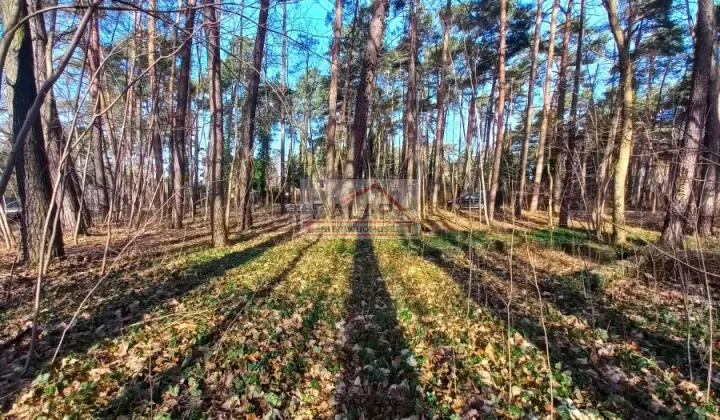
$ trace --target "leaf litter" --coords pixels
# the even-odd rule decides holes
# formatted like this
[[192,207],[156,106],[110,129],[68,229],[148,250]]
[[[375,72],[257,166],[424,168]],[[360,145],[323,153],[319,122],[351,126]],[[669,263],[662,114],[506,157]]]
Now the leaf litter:
[[[115,287],[122,288],[128,276],[147,283],[128,299],[116,300],[110,292],[101,294],[86,311],[85,319],[72,329],[72,338],[89,344],[71,348],[54,367],[38,367],[33,381],[18,390],[6,415],[11,418],[115,417],[266,418],[541,418],[553,416],[575,419],[637,417],[713,417],[718,409],[713,401],[705,401],[699,370],[691,380],[682,352],[686,332],[676,290],[658,292],[648,276],[627,277],[601,287],[592,275],[599,266],[588,259],[516,232],[512,271],[514,289],[511,300],[508,232],[480,232],[468,253],[468,233],[452,230],[428,234],[418,242],[292,239],[278,235],[262,235],[219,250],[195,248],[163,258],[161,267],[151,266],[119,277]],[[698,325],[691,335],[693,350],[706,348],[702,305],[699,299],[693,313]],[[548,367],[539,309],[543,310],[551,363]],[[542,304],[533,283],[533,271],[537,274]],[[112,315],[96,318],[108,305]]]

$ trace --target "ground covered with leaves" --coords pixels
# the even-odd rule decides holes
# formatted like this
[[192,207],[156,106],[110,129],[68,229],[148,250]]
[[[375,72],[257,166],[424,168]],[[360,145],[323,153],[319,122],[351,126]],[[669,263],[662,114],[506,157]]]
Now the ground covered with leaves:
[[[719,408],[706,391],[711,349],[708,304],[718,299],[696,271],[675,268],[666,256],[648,251],[652,233],[638,229],[632,248],[619,249],[599,242],[582,229],[552,229],[539,215],[515,222],[498,222],[490,231],[464,215],[441,213],[428,219],[422,237],[367,240],[363,238],[332,239],[302,236],[288,219],[268,220],[224,249],[209,249],[204,229],[190,230],[184,239],[164,242],[167,232],[148,235],[145,246],[128,255],[98,289],[73,325],[67,325],[83,296],[101,276],[77,268],[98,265],[96,256],[81,261],[72,256],[48,279],[38,351],[29,374],[21,375],[27,352],[28,295],[32,290],[30,273],[16,273],[10,298],[2,309],[3,345],[0,360],[0,396],[8,418],[134,418],[485,418],[490,417],[537,418],[555,415],[564,418],[600,418],[713,417]],[[714,243],[696,247],[706,252],[686,251],[685,260],[711,268],[718,259]],[[68,331],[54,364],[50,363],[64,331]],[[87,255],[90,243],[76,255]]]

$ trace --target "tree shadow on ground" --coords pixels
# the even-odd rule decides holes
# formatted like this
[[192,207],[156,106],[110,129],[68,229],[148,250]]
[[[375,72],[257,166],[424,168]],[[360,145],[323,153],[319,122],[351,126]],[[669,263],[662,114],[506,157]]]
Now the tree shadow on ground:
[[403,418],[422,412],[421,397],[417,394],[418,376],[415,366],[417,362],[410,351],[402,328],[399,324],[395,307],[385,281],[382,277],[371,238],[359,235],[356,239],[351,282],[351,292],[346,301],[347,315],[340,333],[344,344],[344,367],[337,387],[336,398],[339,415],[351,419],[388,418]]
[[257,224],[250,230],[246,232],[242,232],[235,238],[229,241],[231,245],[252,239],[261,235],[276,232],[290,227],[294,223],[293,218],[286,215],[273,219],[266,220]]
[[[496,227],[492,235],[482,230],[473,231],[473,240],[478,243],[492,243],[494,248],[502,248],[509,238],[514,234],[516,243],[527,240],[542,247],[548,247],[563,252],[569,256],[600,264],[606,264],[621,260],[626,260],[636,255],[635,249],[619,247],[607,243],[598,241],[585,230],[578,228],[564,228],[542,229],[538,228],[518,229]],[[436,236],[449,240],[453,240],[459,235],[469,235],[470,231],[461,231],[446,229],[434,229]]]
[[[605,329],[610,340],[619,349],[625,344],[637,346],[634,341],[642,338],[642,347],[637,349],[646,357],[653,357],[659,360],[659,367],[668,368],[673,365],[687,371],[686,349],[683,342],[653,332],[608,304],[608,298],[598,286],[599,280],[586,271],[566,276],[558,276],[537,269],[517,256],[525,247],[516,248],[513,260],[514,292],[514,304],[510,306],[510,326],[507,325],[508,309],[509,264],[507,250],[493,250],[491,246],[481,252],[468,252],[468,245],[453,235],[445,235],[441,238],[457,251],[462,251],[473,266],[489,273],[493,278],[481,274],[470,294],[476,302],[487,308],[508,327],[519,330],[540,349],[545,349],[545,334],[538,306],[529,305],[527,301],[538,301],[534,280],[536,276],[546,307],[553,307],[566,316],[571,315],[585,325],[568,325],[559,320],[551,319],[545,312],[545,318],[550,356],[553,363],[562,362],[562,369],[572,369],[573,382],[590,397],[589,406],[599,404],[606,408],[622,412],[627,416],[645,418],[655,416],[649,411],[651,398],[642,382],[633,384],[619,366],[628,363],[628,351],[597,357],[601,346],[581,334],[591,326]],[[444,270],[467,292],[468,288],[468,268],[460,266],[448,256],[447,247],[414,241],[411,246],[417,253]],[[582,279],[580,287],[576,281],[570,281],[573,277]],[[697,361],[699,355],[695,354],[692,358]]]
[[530,229],[527,235],[530,240],[543,246],[549,246],[562,251],[571,256],[579,258],[585,258],[592,261],[603,264],[619,260],[624,260],[636,254],[632,248],[615,246],[607,243],[598,241],[590,232],[584,229],[568,227],[556,227],[551,229],[547,228],[541,229]]
[[[82,296],[93,286],[98,277],[87,275],[100,266],[104,245],[100,243],[69,246],[64,260],[54,262],[49,272],[43,279],[43,292],[41,305],[45,310],[41,315],[41,323],[56,323],[70,317],[79,302],[77,296]],[[169,237],[168,231],[148,232],[135,238],[124,254],[118,258],[118,251],[127,244],[129,237],[117,238],[109,246],[109,261],[113,272],[126,274],[131,273],[137,274],[162,266],[165,261],[183,254],[190,254],[210,247],[209,230],[205,228],[189,227],[187,231],[181,231],[177,237]],[[11,279],[4,280],[1,288],[7,291],[5,298],[0,303],[0,312],[4,313],[5,321],[26,317],[30,313],[33,300],[36,275],[32,269],[24,269],[18,273],[17,269]],[[281,218],[264,221],[260,227],[241,234],[231,241],[230,245],[251,240],[265,234],[274,234],[288,227],[293,221]],[[16,321],[11,327],[3,325],[0,329],[0,357],[6,349],[28,337],[30,330],[29,326]],[[97,296],[106,299],[114,299],[106,293],[109,290],[105,287],[97,291]],[[112,274],[105,282],[119,279],[118,275]],[[124,293],[124,290],[117,290],[113,293]],[[133,279],[139,283],[141,279]]]
[[[185,268],[169,274],[159,282],[135,275],[124,278],[119,270],[105,279],[103,284],[66,336],[59,356],[74,353],[83,354],[94,345],[106,339],[111,339],[127,332],[127,328],[143,320],[145,314],[187,294],[193,290],[204,285],[233,268],[245,264],[258,257],[279,244],[293,238],[293,231],[288,231],[268,238],[258,244],[242,250],[228,253],[219,258],[191,264]],[[45,370],[53,355],[62,335],[64,324],[60,323],[69,319],[64,313],[62,318],[56,317],[43,323],[53,329],[41,332],[36,349],[36,354],[30,366],[30,374],[24,376],[11,374],[19,367],[23,366],[29,347],[29,340],[24,340],[3,350],[0,356],[0,394],[7,397],[2,403],[4,408],[11,406],[14,400],[33,379],[36,374]]]
[[[318,240],[303,246],[281,272],[269,279],[254,290],[245,290],[234,294],[227,299],[227,304],[219,305],[220,312],[207,317],[223,319],[206,333],[199,337],[182,358],[158,374],[148,376],[145,372],[126,381],[128,386],[113,400],[101,414],[104,417],[115,418],[119,415],[132,414],[135,409],[151,404],[158,404],[162,402],[163,394],[171,387],[176,387],[177,401],[175,415],[183,415],[185,411],[200,411],[211,406],[213,395],[204,389],[201,397],[191,395],[194,391],[185,379],[184,373],[197,369],[205,369],[204,363],[218,352],[222,352],[223,340],[230,329],[250,305],[258,305],[269,296],[294,269],[307,252]],[[306,338],[310,333],[312,325],[308,325],[304,333]],[[262,415],[262,409],[255,414]],[[231,265],[235,267],[245,263]],[[264,357],[273,357],[265,353]],[[257,409],[261,404],[256,404]],[[258,398],[262,399],[258,393]]]
[[[148,232],[136,237],[113,267],[114,271],[136,271],[148,269],[157,262],[158,258],[183,252],[194,252],[208,246],[210,240],[201,240],[208,236],[207,232],[169,239],[158,234]],[[70,290],[76,287],[84,289],[83,281],[88,280],[87,272],[91,271],[100,266],[104,251],[104,235],[95,242],[67,247],[64,259],[52,261],[49,273],[43,277],[43,297],[52,294],[55,289]],[[17,266],[11,278],[3,279],[3,287],[9,293],[0,305],[0,311],[8,312],[23,306],[29,307],[33,299],[35,281],[37,277],[35,267]],[[115,238],[108,246],[108,262],[112,263],[129,241],[129,237]],[[5,334],[0,333],[0,340],[6,340]],[[14,331],[7,331],[7,335],[12,335]],[[73,295],[72,304],[77,300]],[[60,303],[55,300],[52,304]]]

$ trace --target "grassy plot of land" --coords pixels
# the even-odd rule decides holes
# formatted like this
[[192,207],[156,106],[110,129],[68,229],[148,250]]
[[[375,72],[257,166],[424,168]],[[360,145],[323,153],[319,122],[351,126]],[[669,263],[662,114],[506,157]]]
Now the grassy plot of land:
[[[16,382],[5,402],[9,417],[69,417],[231,418],[425,418],[544,417],[553,412],[562,418],[708,416],[717,412],[717,407],[704,396],[708,341],[707,315],[693,287],[683,296],[663,278],[634,275],[607,276],[607,267],[633,261],[633,253],[594,242],[583,231],[514,226],[469,231],[440,225],[419,239],[334,239],[297,236],[289,230],[258,234],[223,249],[192,248],[163,258],[162,269],[146,270],[145,286],[161,294],[132,289],[122,301],[102,292],[70,331],[59,360],[50,367],[46,356],[27,382]],[[110,280],[116,293],[137,279],[126,273]],[[50,355],[57,343],[57,334],[42,336],[40,349]]]

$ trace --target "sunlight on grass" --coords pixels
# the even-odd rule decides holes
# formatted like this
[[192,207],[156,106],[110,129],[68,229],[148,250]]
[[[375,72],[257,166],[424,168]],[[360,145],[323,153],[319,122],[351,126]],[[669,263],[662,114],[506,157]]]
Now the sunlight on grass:
[[[592,257],[577,251],[591,248],[611,253],[611,261],[621,260],[622,254],[577,229],[499,231],[444,231],[409,241],[295,238],[289,233],[259,236],[226,248],[195,250],[172,256],[146,282],[163,286],[143,302],[131,302],[116,311],[118,329],[87,345],[69,345],[59,364],[41,372],[17,400],[10,414],[20,417],[90,414],[95,417],[131,416],[169,418],[179,415],[201,418],[227,412],[235,416],[314,418],[390,418],[420,415],[439,418],[497,417],[542,417],[551,413],[551,383],[555,411],[562,418],[631,416],[643,412],[703,415],[716,412],[715,404],[697,399],[703,383],[689,379],[683,346],[687,327],[682,309],[670,302],[671,290],[655,297],[653,282],[637,283],[627,279],[604,285]],[[691,339],[701,345],[708,333],[706,312],[692,310]],[[94,314],[104,320],[109,315],[89,308],[86,317],[71,332],[74,338],[92,335]],[[551,362],[548,370],[543,319]],[[536,275],[543,304],[533,283]]]
[[[162,383],[174,369],[185,368],[195,352],[200,351],[224,319],[248,301],[259,288],[288,266],[299,250],[298,241],[283,243],[272,237],[262,237],[230,248],[198,252],[167,264],[176,268],[168,287],[188,279],[195,281],[196,287],[141,316],[141,321],[126,327],[118,337],[94,344],[87,352],[72,353],[60,360],[59,367],[37,377],[30,389],[17,401],[17,415],[30,416],[55,412],[71,413],[104,412],[109,406],[108,416],[127,411],[151,389],[155,392],[163,387]],[[103,396],[113,389],[119,395],[111,400]]]

